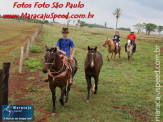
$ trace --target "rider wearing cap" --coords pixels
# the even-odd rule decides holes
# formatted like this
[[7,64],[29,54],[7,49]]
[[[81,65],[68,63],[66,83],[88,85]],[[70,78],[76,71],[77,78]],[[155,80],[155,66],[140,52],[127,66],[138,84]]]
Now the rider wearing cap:
[[[134,31],[131,31],[129,35],[127,37],[128,40],[131,40],[131,44],[132,43],[134,47],[133,48],[133,54],[136,50],[136,38],[137,40],[135,33],[134,35]],[[125,50],[127,53],[127,42],[125,46]]]
[[118,52],[118,48],[120,40],[119,31],[117,29],[113,38],[114,43],[115,41],[116,47],[115,52],[117,53]]

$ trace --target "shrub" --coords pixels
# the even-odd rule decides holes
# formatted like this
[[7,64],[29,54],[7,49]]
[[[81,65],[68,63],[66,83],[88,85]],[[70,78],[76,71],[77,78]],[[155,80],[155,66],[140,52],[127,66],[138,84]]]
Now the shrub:
[[34,57],[32,57],[30,58],[24,62],[24,65],[29,68],[35,70],[41,70],[41,63],[39,59]]
[[43,52],[43,51],[40,46],[36,45],[32,45],[30,48],[30,52],[34,53],[38,53]]

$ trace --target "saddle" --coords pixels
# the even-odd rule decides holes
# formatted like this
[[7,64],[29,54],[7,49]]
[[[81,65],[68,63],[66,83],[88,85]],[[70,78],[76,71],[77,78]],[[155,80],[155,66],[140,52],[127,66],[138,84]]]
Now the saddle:
[[[121,46],[120,42],[118,42],[118,48],[122,47]],[[115,49],[114,52],[116,52],[116,42],[114,42]]]
[[75,66],[75,62],[74,58],[71,62],[70,59],[63,55],[60,55],[60,57],[65,64],[68,68],[68,70],[69,68],[72,73],[72,68],[69,62],[73,63],[75,67],[76,65]]

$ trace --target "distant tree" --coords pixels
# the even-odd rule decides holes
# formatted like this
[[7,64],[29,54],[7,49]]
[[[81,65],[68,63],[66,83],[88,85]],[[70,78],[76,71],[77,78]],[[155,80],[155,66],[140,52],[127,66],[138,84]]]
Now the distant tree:
[[163,26],[158,26],[157,29],[159,33],[160,34],[163,30]]
[[69,17],[67,20],[67,28],[68,28],[71,21]]
[[153,31],[155,31],[155,30],[157,27],[158,26],[152,23],[149,23],[145,25],[146,33],[147,35],[151,35],[149,34]]
[[119,19],[122,14],[123,16],[122,11],[120,8],[117,8],[113,13],[113,14],[116,18],[116,31],[117,29],[118,19]]
[[105,21],[104,27],[106,28],[107,27],[107,23]]
[[139,35],[139,31],[140,32],[145,28],[144,24],[138,23],[135,25],[133,25],[138,32]]
[[44,23],[49,23],[48,20],[45,20]]
[[131,29],[129,28],[120,27],[119,29],[118,27],[118,30],[131,31]]
[[86,22],[84,21],[78,20],[77,22],[77,26],[78,24],[81,28],[82,27],[86,25]]
[[73,24],[75,25],[75,20],[73,20]]

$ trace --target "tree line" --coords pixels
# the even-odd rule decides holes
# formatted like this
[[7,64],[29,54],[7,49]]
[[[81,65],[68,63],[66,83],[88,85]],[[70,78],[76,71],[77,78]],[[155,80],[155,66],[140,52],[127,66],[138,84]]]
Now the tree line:
[[[42,21],[44,20],[35,19],[31,18],[27,19],[29,18],[19,17],[17,18],[4,18],[5,19],[9,19],[20,20],[30,22],[39,23],[44,24],[49,23],[48,20]],[[0,14],[0,18],[3,18],[3,16],[1,15]]]
[[160,34],[163,30],[163,26],[158,25],[158,27],[156,24],[150,23],[145,24],[147,23],[140,24],[142,23],[138,23],[134,25],[135,29],[138,31],[138,34],[143,31],[145,30],[146,34],[146,35],[150,35],[151,32],[158,32]]

